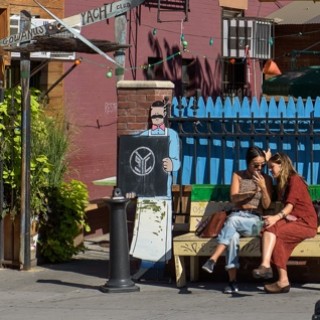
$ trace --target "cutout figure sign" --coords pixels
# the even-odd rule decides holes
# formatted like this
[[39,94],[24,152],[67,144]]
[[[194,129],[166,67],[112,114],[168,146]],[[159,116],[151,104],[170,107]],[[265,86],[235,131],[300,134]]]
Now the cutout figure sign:
[[171,193],[173,177],[171,172],[179,170],[180,166],[180,141],[177,132],[167,126],[167,110],[168,104],[161,101],[155,101],[151,106],[150,112],[151,128],[143,132],[136,136],[126,137],[120,140],[120,164],[128,164],[119,166],[122,172],[119,172],[119,187],[124,189],[127,192],[135,192],[138,196],[132,243],[131,242],[130,254],[134,257],[142,260],[140,270],[132,277],[138,281],[148,269],[146,265],[152,266],[156,262],[165,262],[171,259],[172,252],[172,193]]

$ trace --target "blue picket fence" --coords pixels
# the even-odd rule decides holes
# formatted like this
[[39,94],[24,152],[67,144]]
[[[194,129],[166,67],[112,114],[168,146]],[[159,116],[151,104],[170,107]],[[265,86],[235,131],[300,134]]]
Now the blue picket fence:
[[175,174],[175,183],[184,185],[193,184],[230,184],[233,171],[246,168],[245,157],[248,146],[255,145],[265,149],[269,147],[273,153],[280,151],[287,153],[291,158],[299,173],[304,176],[309,184],[320,184],[319,168],[320,162],[320,98],[303,100],[290,98],[286,102],[283,98],[277,101],[273,98],[268,101],[264,98],[259,101],[255,98],[251,100],[245,97],[241,102],[238,98],[222,100],[218,97],[215,101],[211,98],[180,98],[174,97],[172,101],[171,115],[169,119],[171,127],[178,132],[182,142],[182,148],[181,152],[182,166],[179,172]]

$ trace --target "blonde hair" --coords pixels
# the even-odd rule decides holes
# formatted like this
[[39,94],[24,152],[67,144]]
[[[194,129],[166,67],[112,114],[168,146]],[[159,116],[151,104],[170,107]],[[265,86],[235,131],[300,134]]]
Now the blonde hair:
[[275,164],[281,165],[281,168],[279,176],[277,178],[277,185],[278,191],[282,194],[284,191],[286,187],[289,178],[294,175],[299,175],[295,168],[294,167],[290,158],[285,153],[279,152],[278,152],[271,157],[268,162],[277,163]]

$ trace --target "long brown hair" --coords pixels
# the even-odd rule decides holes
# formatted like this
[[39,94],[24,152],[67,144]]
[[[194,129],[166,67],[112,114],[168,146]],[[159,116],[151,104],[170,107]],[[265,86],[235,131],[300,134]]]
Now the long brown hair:
[[268,162],[277,163],[275,164],[281,165],[281,168],[279,176],[277,178],[277,185],[278,191],[282,194],[284,191],[286,187],[289,178],[294,175],[299,175],[295,168],[294,167],[290,158],[285,153],[279,152],[278,152],[271,157]]

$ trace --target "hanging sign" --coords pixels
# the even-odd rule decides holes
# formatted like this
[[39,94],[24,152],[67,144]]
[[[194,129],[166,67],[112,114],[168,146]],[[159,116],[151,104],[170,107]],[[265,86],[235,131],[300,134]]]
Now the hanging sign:
[[40,36],[51,35],[65,30],[65,25],[72,27],[78,26],[79,27],[85,26],[108,19],[114,17],[132,9],[133,8],[138,6],[144,2],[144,0],[122,0],[115,2],[103,5],[103,6],[86,11],[73,16],[62,19],[63,24],[56,22],[37,27],[20,33],[9,36],[0,40],[0,46],[10,46],[24,43],[29,42],[36,36]]

